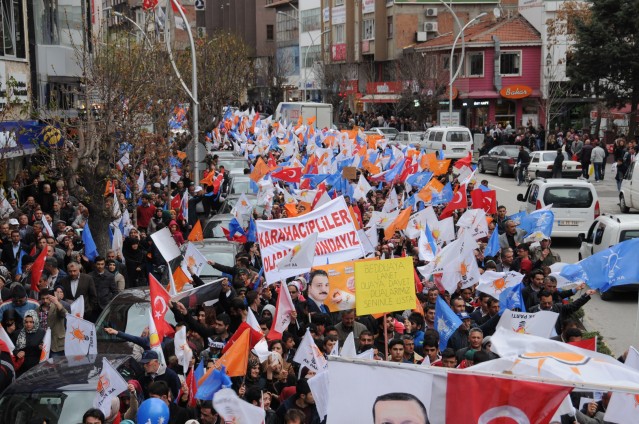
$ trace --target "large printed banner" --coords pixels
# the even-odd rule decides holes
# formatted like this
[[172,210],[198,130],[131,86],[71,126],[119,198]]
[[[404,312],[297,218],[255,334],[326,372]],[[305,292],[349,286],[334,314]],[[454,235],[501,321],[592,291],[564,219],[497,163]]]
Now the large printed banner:
[[497,328],[502,328],[523,334],[529,334],[550,339],[554,334],[555,324],[560,314],[550,311],[540,311],[535,313],[517,312],[506,309],[502,315],[497,325]]
[[329,292],[324,304],[329,308],[330,312],[336,312],[355,308],[355,263],[376,260],[376,258],[371,258],[358,261],[350,261],[312,267],[312,270],[323,270],[327,272],[329,283]]
[[415,308],[416,301],[415,286],[413,263],[412,257],[403,257],[405,258],[388,259],[377,261],[356,261],[355,266],[355,283],[357,295],[356,300],[356,311],[358,316],[391,312]]
[[262,256],[265,278],[269,284],[300,274],[300,270],[292,269],[278,269],[277,264],[286,254],[311,234],[318,233],[315,251],[314,265],[342,262],[363,257],[365,254],[363,246],[359,239],[355,225],[343,197],[339,197],[302,216],[275,220],[260,220],[256,221],[258,240]]

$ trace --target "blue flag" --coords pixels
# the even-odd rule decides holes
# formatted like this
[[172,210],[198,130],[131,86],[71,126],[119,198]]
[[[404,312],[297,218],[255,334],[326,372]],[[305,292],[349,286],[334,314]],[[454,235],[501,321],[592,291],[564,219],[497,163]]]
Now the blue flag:
[[425,233],[426,239],[434,255],[436,255],[438,251],[438,246],[436,241],[428,225],[429,224],[426,224],[425,229]]
[[443,351],[446,347],[450,338],[457,329],[462,323],[461,319],[456,315],[442,297],[438,296],[437,298],[435,312],[435,330],[440,334],[440,351]]
[[197,386],[197,382],[201,379],[205,372],[204,367],[204,362],[202,359],[198,364],[198,365],[194,370],[194,378]]
[[310,181],[310,186],[312,189],[316,188],[318,184],[327,179],[330,175],[331,174],[305,174],[301,177]]
[[513,310],[518,308],[521,312],[525,312],[525,306],[522,295],[521,290],[523,286],[523,281],[517,285],[507,288],[501,293],[499,297],[500,307],[500,315],[507,309]]
[[489,240],[484,252],[484,257],[493,257],[497,255],[500,250],[499,239],[499,235],[496,227],[495,228]]
[[447,183],[444,187],[441,192],[432,192],[431,205],[441,205],[446,204],[452,201],[454,195],[451,184]]
[[550,210],[539,210],[531,213],[522,218],[521,221],[520,228],[525,229],[529,235],[535,232],[540,232],[547,236],[551,236],[554,219],[554,213]]
[[25,253],[21,248],[19,252],[19,257],[17,262],[16,275],[22,275],[23,271],[22,270],[22,260]]
[[84,255],[88,258],[92,263],[98,255],[97,247],[93,239],[90,229],[88,219],[82,232],[82,239],[84,246]]
[[225,373],[226,368],[223,366],[221,370],[214,369],[209,376],[198,388],[195,397],[196,399],[205,400],[212,400],[215,393],[221,389],[231,387],[232,383],[230,378]]
[[516,225],[519,226],[524,218],[525,218],[527,214],[526,211],[522,211],[515,214],[508,216],[506,219],[515,221]]
[[254,287],[253,285],[253,290],[258,290],[260,282],[260,276],[261,278],[264,272],[264,267],[262,267],[259,272],[255,280]]
[[256,242],[257,240],[257,234],[255,221],[252,217],[249,222],[249,225],[247,231],[247,241],[250,242]]
[[384,180],[387,182],[391,182],[395,180],[400,174],[402,171],[404,167],[405,161],[405,159],[403,159],[397,163],[391,170],[384,175]]
[[605,291],[612,287],[633,284],[639,281],[639,262],[637,252],[639,249],[639,237],[634,239],[626,240],[607,249],[599,252],[573,265],[568,265],[563,268],[560,275],[570,280],[581,279],[585,281],[590,288]]
[[430,181],[434,173],[427,171],[417,173],[409,176],[405,181],[412,186],[417,188],[421,188]]
[[229,223],[229,237],[232,239],[236,233],[240,233],[242,235],[246,236],[246,233],[239,222],[238,222],[236,218],[232,218],[230,222]]

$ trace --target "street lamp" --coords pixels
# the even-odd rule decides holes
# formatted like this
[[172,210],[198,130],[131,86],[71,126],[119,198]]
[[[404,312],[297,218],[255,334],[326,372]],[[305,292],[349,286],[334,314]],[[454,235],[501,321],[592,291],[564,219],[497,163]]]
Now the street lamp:
[[[303,89],[303,101],[306,101],[307,96],[306,95],[308,79],[308,72],[306,71],[304,72]],[[329,28],[319,34],[315,37],[311,37],[311,44],[309,47],[313,47],[314,45],[315,39],[322,36],[327,33],[331,32],[331,29]],[[307,48],[305,52],[303,61],[302,63],[304,64],[304,68],[306,68],[306,61],[309,49],[310,48]]]
[[[449,65],[450,76],[449,79],[449,116],[448,120],[449,124],[452,123],[453,99],[453,84],[460,72],[463,64],[465,47],[463,36],[465,30],[476,21],[488,14],[484,12],[478,15],[462,27],[458,17],[457,16],[450,5],[443,0],[439,0],[450,12],[453,16],[460,30],[457,35],[452,46],[451,51]],[[453,74],[453,62],[456,45],[460,37],[462,38],[462,48],[459,63],[454,75]]]
[[544,142],[544,149],[547,150],[548,148],[548,136],[550,132],[550,110],[551,106],[550,95],[550,83],[552,60],[552,56],[549,50],[546,56],[546,66],[545,79],[546,91],[545,114],[545,124],[546,134]]
[[142,34],[150,49],[152,46],[152,44],[147,34],[139,24],[135,21],[120,12],[113,10],[112,7],[108,7],[104,9],[104,10],[118,17],[122,18],[126,20],[135,26]]

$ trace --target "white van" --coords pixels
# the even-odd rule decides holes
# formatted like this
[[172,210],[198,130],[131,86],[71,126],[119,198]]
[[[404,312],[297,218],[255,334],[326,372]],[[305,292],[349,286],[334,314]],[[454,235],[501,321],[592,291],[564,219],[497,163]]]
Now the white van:
[[594,185],[584,180],[564,179],[551,179],[537,178],[530,183],[525,194],[517,194],[517,200],[521,202],[520,211],[524,210],[528,213],[551,205],[554,216],[553,228],[551,236],[555,238],[570,237],[577,237],[581,233],[587,232],[593,220],[600,216],[600,205]]
[[433,152],[438,153],[441,149],[444,153],[444,158],[453,159],[458,159],[466,157],[473,148],[473,140],[471,132],[467,127],[455,126],[446,127],[442,126],[436,126],[428,129],[424,136],[423,145],[425,145],[427,154]]
[[289,123],[297,123],[301,115],[303,122],[306,125],[308,118],[316,117],[315,126],[320,129],[327,128],[332,128],[333,124],[333,104],[308,102],[283,102],[277,105],[274,118],[276,121],[283,120]]
[[639,209],[639,161],[635,161],[627,171],[621,185],[621,189],[619,195],[619,205],[622,213],[628,213],[630,209]]

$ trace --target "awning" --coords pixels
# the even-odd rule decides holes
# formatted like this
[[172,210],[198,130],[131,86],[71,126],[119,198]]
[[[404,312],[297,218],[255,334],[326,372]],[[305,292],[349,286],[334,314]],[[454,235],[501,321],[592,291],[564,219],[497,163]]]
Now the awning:
[[0,121],[0,157],[7,158],[18,157],[33,154],[38,146],[54,147],[63,145],[64,141],[58,129],[52,126],[35,121]]
[[394,103],[398,102],[401,97],[401,94],[370,94],[363,96],[360,100],[365,103]]

